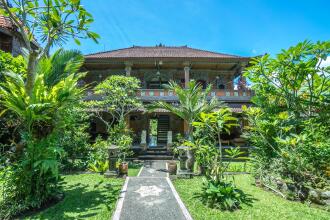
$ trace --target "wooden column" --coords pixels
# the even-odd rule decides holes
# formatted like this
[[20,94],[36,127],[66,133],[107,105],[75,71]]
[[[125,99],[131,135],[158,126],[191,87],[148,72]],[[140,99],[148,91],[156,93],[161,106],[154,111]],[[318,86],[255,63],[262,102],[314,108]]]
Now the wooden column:
[[188,88],[190,79],[190,67],[189,66],[185,66],[184,68],[185,80],[185,88]]
[[[186,63],[184,68],[185,80],[185,88],[188,88],[189,87],[190,75],[190,69],[191,69],[188,63]],[[185,120],[184,122],[184,135],[186,135],[188,131],[188,127],[189,127],[187,122]]]
[[132,64],[133,63],[127,62],[125,64],[125,68],[126,76],[131,76]]

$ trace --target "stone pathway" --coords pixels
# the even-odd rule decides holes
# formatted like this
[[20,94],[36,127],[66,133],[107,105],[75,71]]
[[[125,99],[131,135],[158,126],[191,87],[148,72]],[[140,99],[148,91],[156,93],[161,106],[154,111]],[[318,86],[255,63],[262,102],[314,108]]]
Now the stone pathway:
[[166,161],[145,161],[144,166],[137,177],[127,177],[112,220],[193,220],[181,200],[169,178],[166,169]]

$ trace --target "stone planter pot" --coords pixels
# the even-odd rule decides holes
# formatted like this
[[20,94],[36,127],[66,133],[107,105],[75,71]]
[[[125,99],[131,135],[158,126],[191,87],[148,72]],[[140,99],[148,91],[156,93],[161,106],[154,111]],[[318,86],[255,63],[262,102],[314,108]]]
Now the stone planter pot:
[[177,165],[176,161],[172,161],[168,162],[168,171],[170,175],[176,175],[177,173]]
[[123,162],[119,164],[119,174],[122,175],[127,175],[128,173],[128,163],[124,162]]

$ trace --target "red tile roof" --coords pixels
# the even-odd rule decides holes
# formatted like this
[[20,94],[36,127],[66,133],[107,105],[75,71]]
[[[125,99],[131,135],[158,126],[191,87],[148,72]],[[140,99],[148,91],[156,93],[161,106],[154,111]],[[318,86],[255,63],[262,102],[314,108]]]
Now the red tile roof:
[[8,29],[9,30],[13,30],[14,28],[14,26],[10,19],[8,17],[1,15],[0,16],[0,28]]
[[221,53],[214,52],[203,50],[191,48],[186,46],[172,47],[160,45],[153,47],[135,46],[127,48],[91,54],[84,56],[87,58],[128,58],[235,58],[246,58],[248,57],[243,57]]

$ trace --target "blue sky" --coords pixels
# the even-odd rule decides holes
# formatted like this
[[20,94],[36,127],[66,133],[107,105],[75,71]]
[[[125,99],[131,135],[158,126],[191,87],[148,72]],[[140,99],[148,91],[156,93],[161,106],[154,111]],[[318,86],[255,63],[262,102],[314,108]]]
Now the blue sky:
[[151,46],[161,43],[166,45],[175,46],[187,45],[191,47],[245,56],[252,56],[267,53],[275,54],[281,50],[306,39],[314,41],[319,40],[330,40],[330,0],[119,0],[82,0],[87,10],[93,14],[95,21],[91,28],[101,36],[100,43],[96,44],[89,40],[83,40],[81,47],[70,41],[65,47],[80,49],[84,54],[127,47],[134,45]]

